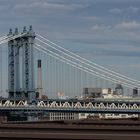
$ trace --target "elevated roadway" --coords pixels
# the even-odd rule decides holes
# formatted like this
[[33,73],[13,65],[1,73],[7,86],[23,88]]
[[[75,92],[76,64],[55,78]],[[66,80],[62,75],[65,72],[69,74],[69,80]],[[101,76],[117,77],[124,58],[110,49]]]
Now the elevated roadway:
[[0,100],[0,112],[2,113],[6,113],[11,111],[14,112],[22,112],[26,114],[26,113],[31,112],[35,113],[44,112],[64,112],[83,113],[115,113],[134,114],[140,114],[140,100],[138,99],[97,99],[89,100],[91,99],[85,100],[71,99],[67,100],[49,99],[47,100],[37,100],[32,103],[29,103],[25,100]]

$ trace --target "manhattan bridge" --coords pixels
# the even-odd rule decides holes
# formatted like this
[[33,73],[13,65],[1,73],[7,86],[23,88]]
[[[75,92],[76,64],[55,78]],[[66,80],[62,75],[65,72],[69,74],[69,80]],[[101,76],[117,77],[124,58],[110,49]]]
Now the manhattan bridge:
[[[122,94],[126,94],[132,96],[133,91],[137,92],[140,87],[140,81],[134,79],[118,73],[102,66],[94,62],[88,60],[49,40],[47,37],[43,36],[39,33],[35,33],[32,28],[30,25],[29,29],[24,28],[20,33],[17,28],[13,30],[10,28],[8,35],[0,35],[0,68],[1,66],[0,75],[1,79],[0,84],[0,97],[0,113],[5,114],[10,112],[15,113],[33,114],[41,112],[59,112],[90,113],[119,113],[140,114],[140,98],[132,98],[128,97],[123,99],[123,96],[119,96],[119,98],[92,98],[92,99],[83,97],[83,89],[89,87],[94,87],[109,88],[117,91],[116,85],[122,86],[123,88]],[[62,97],[64,98],[57,98]]]

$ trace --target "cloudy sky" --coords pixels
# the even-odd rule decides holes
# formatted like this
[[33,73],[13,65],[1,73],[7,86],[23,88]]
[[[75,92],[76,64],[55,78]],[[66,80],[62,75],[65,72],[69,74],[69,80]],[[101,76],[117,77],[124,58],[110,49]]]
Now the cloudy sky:
[[136,79],[140,80],[140,15],[140,0],[0,0],[0,35],[7,34],[10,27],[11,28],[19,27],[21,30],[24,25],[33,25],[34,30],[39,33],[47,37],[53,41],[63,46],[68,49],[81,55],[97,63],[116,71]]

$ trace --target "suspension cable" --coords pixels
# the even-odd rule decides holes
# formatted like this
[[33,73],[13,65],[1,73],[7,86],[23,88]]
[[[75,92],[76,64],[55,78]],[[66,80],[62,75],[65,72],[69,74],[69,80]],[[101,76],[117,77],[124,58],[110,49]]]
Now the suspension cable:
[[8,36],[1,40],[0,39],[0,44],[7,43],[7,42],[17,38],[20,37],[24,36],[26,33],[22,33],[20,34],[12,36],[14,35],[12,35]]
[[[136,83],[121,77],[107,72],[107,74],[121,79],[120,82],[122,80],[127,81],[127,82],[135,85],[136,87],[136,85],[139,86],[140,86],[140,84],[138,83]],[[64,53],[64,52],[60,50],[45,42],[37,38],[36,37],[37,40],[50,47],[62,53]],[[94,68],[102,72],[106,73],[106,72],[102,70],[97,68],[98,67],[92,66]],[[75,59],[75,58],[67,54],[64,55],[66,55],[74,59]],[[75,60],[80,61],[78,62],[83,63],[78,59]],[[85,62],[83,64],[87,65]]]
[[[66,63],[74,67],[84,71],[90,74],[95,75],[98,77],[99,77],[106,80],[110,81],[114,83],[116,83],[120,82],[120,81],[107,76],[99,73],[92,70],[90,70],[84,67],[83,66],[71,61],[72,60],[69,60],[51,51],[47,49],[42,47],[38,44],[34,44],[39,47],[41,47],[37,49],[43,52],[48,54],[51,53],[52,53],[51,56],[55,57],[61,61],[61,60]],[[123,82],[123,86],[124,85],[130,88],[134,88],[134,85],[131,85],[127,83]]]
[[98,67],[107,71],[115,74],[122,77],[132,81],[140,83],[140,81],[137,80],[126,76],[118,73],[109,69],[106,68],[94,62],[88,60],[70,51],[64,48],[59,45],[58,45],[55,43],[42,36],[41,35],[36,33],[36,35],[45,40],[54,45],[60,49],[64,50],[65,51],[78,58],[80,58],[80,59],[89,63],[97,66]]

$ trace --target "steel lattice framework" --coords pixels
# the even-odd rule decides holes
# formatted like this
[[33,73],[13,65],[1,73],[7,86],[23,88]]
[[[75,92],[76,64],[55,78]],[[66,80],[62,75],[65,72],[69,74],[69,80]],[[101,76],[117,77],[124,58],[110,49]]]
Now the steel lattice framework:
[[121,113],[136,114],[140,114],[140,102],[138,101],[133,101],[129,100],[125,101],[119,101],[115,102],[107,100],[105,101],[101,100],[95,101],[81,101],[71,100],[73,101],[66,100],[68,101],[62,100],[57,100],[53,99],[55,100],[38,101],[33,105],[28,104],[28,102],[23,100],[19,101],[9,100],[1,100],[0,103],[0,110],[4,112],[16,111],[20,112],[21,111],[28,112],[32,112],[36,113],[44,111],[47,112],[68,112],[83,113],[81,112],[88,113]]

